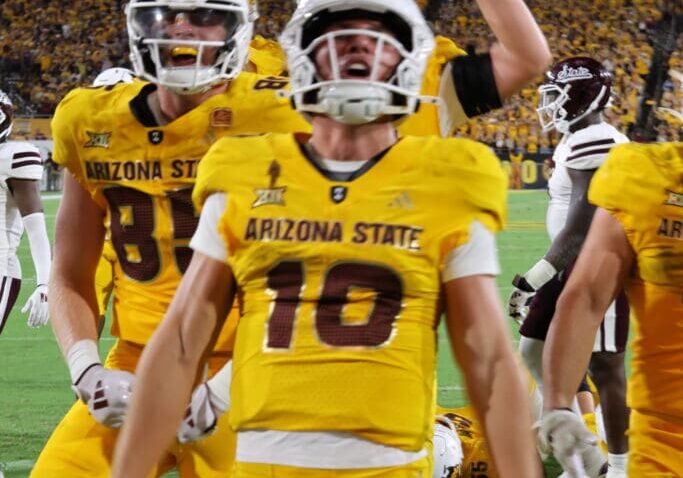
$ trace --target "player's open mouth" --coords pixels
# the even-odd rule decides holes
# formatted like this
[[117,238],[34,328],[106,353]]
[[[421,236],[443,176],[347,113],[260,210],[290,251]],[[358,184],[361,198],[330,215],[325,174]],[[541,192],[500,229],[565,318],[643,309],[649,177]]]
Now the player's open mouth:
[[371,70],[369,66],[363,62],[356,62],[358,61],[347,64],[342,71],[342,78],[353,79],[361,79],[370,77]]
[[198,52],[197,48],[187,47],[174,47],[171,51],[171,60],[174,66],[191,66],[196,64]]

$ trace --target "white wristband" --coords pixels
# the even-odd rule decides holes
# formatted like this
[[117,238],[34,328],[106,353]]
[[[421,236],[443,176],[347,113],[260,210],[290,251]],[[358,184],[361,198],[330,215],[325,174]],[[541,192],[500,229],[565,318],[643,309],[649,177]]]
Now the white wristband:
[[207,385],[214,401],[218,401],[218,404],[224,411],[228,409],[230,404],[230,389],[232,374],[232,359],[222,367],[212,378],[207,381]]
[[541,259],[526,273],[523,275],[529,285],[535,290],[537,290],[553,278],[558,273],[554,266],[545,259]]
[[76,382],[88,368],[94,364],[101,364],[99,356],[97,343],[93,340],[89,339],[85,339],[77,342],[68,350],[66,359],[70,374],[72,384],[75,384]]

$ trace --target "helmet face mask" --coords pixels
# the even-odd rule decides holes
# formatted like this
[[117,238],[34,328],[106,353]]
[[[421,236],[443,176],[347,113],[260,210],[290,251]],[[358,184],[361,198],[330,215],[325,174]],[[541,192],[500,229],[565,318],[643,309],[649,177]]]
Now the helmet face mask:
[[540,123],[544,132],[554,129],[564,134],[570,132],[570,127],[594,112],[601,112],[608,104],[611,93],[611,75],[598,61],[587,57],[572,57],[556,63],[547,75],[546,82],[539,87],[540,102],[537,111]]
[[[351,0],[344,2],[329,0],[303,0],[282,34],[280,41],[287,54],[291,85],[291,96],[296,109],[304,113],[325,115],[345,124],[364,124],[386,117],[393,119],[413,113],[417,109],[423,74],[434,44],[434,38],[419,10],[413,2],[387,2],[380,0]],[[354,41],[354,37],[364,37],[372,46],[362,54],[349,54],[351,65],[338,45]],[[395,58],[397,64],[387,73],[388,58]],[[374,22],[380,24],[382,29],[366,26]]]
[[8,95],[1,90],[0,91],[0,142],[4,142],[9,136],[11,132],[13,123],[13,105]]
[[159,84],[179,94],[192,94],[206,91],[216,84],[233,79],[240,73],[247,58],[256,15],[247,0],[190,0],[174,1],[152,0],[132,0],[126,11],[132,62],[138,75],[148,80]]

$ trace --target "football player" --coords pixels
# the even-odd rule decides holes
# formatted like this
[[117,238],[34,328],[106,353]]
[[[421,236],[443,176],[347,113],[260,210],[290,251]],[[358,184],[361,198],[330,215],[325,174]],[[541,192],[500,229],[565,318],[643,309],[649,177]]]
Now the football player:
[[541,427],[541,437],[551,443],[556,455],[564,456],[581,451],[588,439],[583,424],[563,409],[568,406],[572,389],[585,369],[591,352],[590,342],[611,302],[625,285],[631,307],[634,329],[628,399],[630,408],[628,477],[683,476],[683,394],[681,386],[683,378],[683,245],[681,232],[683,223],[683,142],[645,145],[637,144],[621,145],[613,149],[604,165],[596,173],[589,189],[589,200],[598,207],[588,235],[571,276],[560,299],[547,339],[543,360],[546,412]]
[[220,138],[201,161],[193,198],[203,208],[199,225],[191,243],[195,253],[165,319],[146,348],[137,371],[136,390],[116,449],[113,477],[146,477],[180,423],[197,371],[236,295],[241,308],[232,367],[230,425],[238,432],[234,477],[314,477],[331,473],[340,477],[426,477],[430,472],[427,451],[433,420],[435,377],[436,328],[443,298],[453,350],[465,373],[472,403],[482,418],[493,456],[507,477],[534,477],[542,475],[532,439],[529,406],[509,415],[509,402],[524,404],[528,399],[498,302],[494,276],[498,273],[494,233],[503,225],[507,184],[498,158],[485,146],[468,140],[407,136],[399,141],[393,122],[415,111],[424,71],[435,39],[414,2],[310,0],[300,4],[280,38],[288,57],[293,105],[312,122],[312,134],[270,134],[253,138]]
[[[287,80],[240,72],[247,57],[255,13],[248,0],[174,1],[138,1],[131,2],[127,9],[127,22],[135,73],[145,81],[75,89],[61,103],[53,120],[54,160],[68,169],[56,225],[54,289],[54,328],[79,399],[53,433],[37,461],[31,477],[88,477],[109,476],[113,445],[130,395],[135,367],[143,347],[161,319],[192,253],[187,245],[198,221],[190,199],[199,161],[216,138],[225,135],[250,134],[266,131],[295,131],[309,126],[274,91],[285,86]],[[182,476],[226,476],[232,463],[230,427],[224,426],[216,436],[193,445],[170,447],[154,472],[159,475],[176,466]],[[94,286],[96,268],[106,235],[110,237],[116,255],[112,334],[118,338],[103,366],[97,344],[97,319],[99,312]],[[209,359],[210,374],[222,366],[230,356],[231,332],[226,328]]]
[[22,279],[21,265],[16,253],[23,231],[27,233],[36,276],[36,288],[22,308],[21,313],[28,313],[27,323],[29,327],[40,327],[48,322],[48,284],[51,262],[51,253],[40,194],[40,183],[43,173],[43,165],[39,150],[28,142],[11,141],[8,139],[13,126],[13,105],[8,95],[0,90],[0,174],[2,178],[0,182],[0,206],[3,212],[0,227],[0,333],[2,332],[20,291]]
[[[197,223],[186,198],[193,184],[198,160],[217,136],[310,128],[285,102],[274,99],[273,91],[286,86],[286,79],[245,74],[234,78],[246,55],[253,14],[244,0],[152,2],[133,0],[127,11],[132,56],[137,75],[146,81],[97,90],[76,90],[64,100],[55,119],[56,155],[70,171],[57,231],[63,253],[55,280],[64,292],[57,308],[60,322],[55,329],[82,404],[76,404],[52,436],[34,469],[33,476],[107,474],[116,432],[99,425],[117,426],[121,422],[130,394],[133,372],[140,352],[161,317],[190,256],[186,244]],[[499,91],[493,95],[505,98],[536,74],[549,54],[544,38],[521,0],[508,0],[515,10],[508,18],[521,22],[527,33],[503,38],[514,44],[499,48],[477,66],[461,61],[451,67],[463,73],[452,95],[475,99],[467,103],[477,114],[486,111],[492,94],[481,87],[483,77]],[[103,223],[110,231],[116,252],[115,275],[122,278],[116,285],[113,332],[119,338],[103,368],[100,364],[91,314],[96,309],[91,294],[90,254],[99,249],[96,239],[85,250],[68,250],[78,237],[101,238]],[[229,440],[222,436],[195,448],[174,448],[157,470],[157,474],[174,465],[177,457],[186,457],[185,463],[178,464],[182,474],[211,476],[212,470],[225,469],[229,463]],[[106,444],[99,450],[83,454],[83,464],[68,463],[69,450],[82,448],[87,436],[97,436]],[[230,329],[225,330],[210,361],[212,374],[231,354]],[[415,126],[424,130],[428,120],[437,134],[439,122],[433,110],[425,110],[426,119]],[[523,67],[512,70],[513,56],[528,58]],[[254,57],[255,67],[273,64]],[[107,399],[95,400],[95,386]],[[86,223],[67,220],[72,214]],[[540,49],[530,45],[540,38]],[[197,38],[199,33],[219,36]],[[77,251],[79,268],[73,267]],[[82,233],[92,227],[92,234]],[[447,60],[437,59],[440,66]]]
[[[602,120],[602,111],[608,104],[611,93],[611,75],[598,61],[587,57],[571,57],[557,63],[548,73],[546,82],[540,86],[539,118],[544,131],[555,129],[563,135],[553,155],[555,169],[549,181],[549,202],[546,224],[552,243],[545,255],[525,274],[515,276],[509,304],[509,314],[521,323],[520,351],[540,390],[543,386],[541,362],[543,345],[557,300],[571,272],[571,267],[585,239],[595,207],[588,203],[587,196],[590,181],[612,147],[629,140],[616,129]],[[594,354],[590,369],[591,375],[598,389],[605,416],[608,437],[610,466],[608,477],[620,477],[625,473],[628,447],[626,432],[628,425],[628,410],[625,403],[626,382],[624,364],[624,354],[628,332],[628,306],[625,295],[621,294],[608,311],[596,337],[592,338]],[[606,460],[596,447],[586,451],[583,458],[591,477],[598,476]]]

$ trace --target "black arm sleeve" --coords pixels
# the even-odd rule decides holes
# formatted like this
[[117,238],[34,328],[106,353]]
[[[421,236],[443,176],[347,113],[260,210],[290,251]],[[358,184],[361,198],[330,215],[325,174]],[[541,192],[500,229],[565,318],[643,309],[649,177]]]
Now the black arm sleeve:
[[467,117],[471,118],[502,107],[502,102],[499,95],[495,81],[490,54],[483,55],[460,56],[451,60],[451,69],[457,96]]

